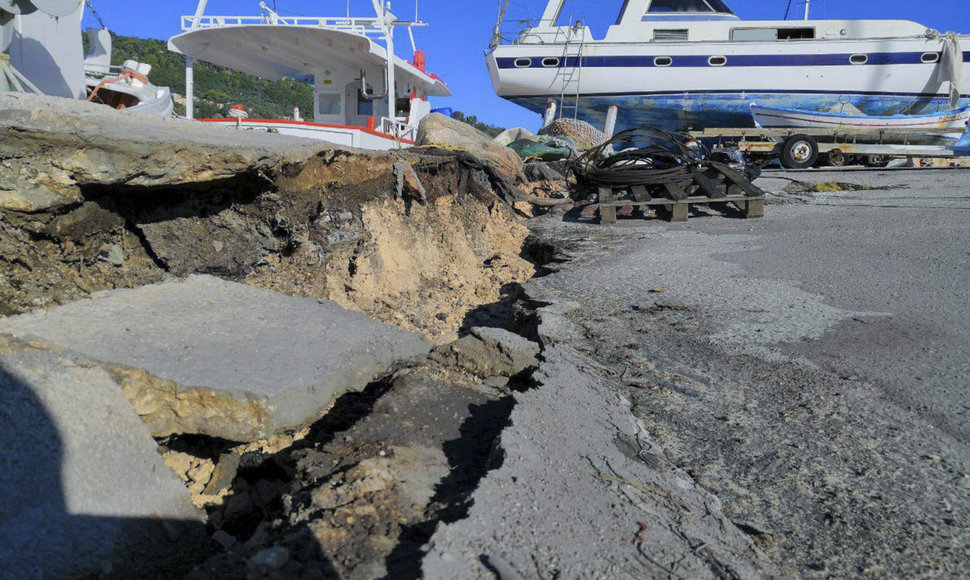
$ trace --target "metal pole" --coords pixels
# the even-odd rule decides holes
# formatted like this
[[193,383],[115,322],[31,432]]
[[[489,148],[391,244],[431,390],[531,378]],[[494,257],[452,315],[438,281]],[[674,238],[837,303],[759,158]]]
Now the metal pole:
[[200,23],[201,17],[203,16],[208,0],[199,0],[199,2],[194,18],[191,28],[193,30],[198,28]]
[[186,95],[185,94],[186,106],[186,118],[192,120],[194,119],[194,76],[193,59],[186,55],[185,67]]
[[393,34],[394,30],[393,23],[385,23],[387,52],[387,74],[388,96],[388,115],[393,123],[396,119],[396,102],[394,48]]
[[804,18],[806,21],[809,20],[810,12],[810,1],[812,0],[805,0],[805,14]]

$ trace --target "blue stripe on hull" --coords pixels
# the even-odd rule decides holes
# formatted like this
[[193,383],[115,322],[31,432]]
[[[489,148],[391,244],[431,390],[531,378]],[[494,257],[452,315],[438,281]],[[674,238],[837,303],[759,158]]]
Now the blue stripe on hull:
[[[726,57],[725,67],[757,67],[844,66],[852,64],[850,60],[853,54],[839,54],[793,55],[734,55]],[[698,67],[710,67],[709,56],[687,55],[649,55],[645,56],[583,56],[582,61],[582,68],[657,68],[656,59],[661,56],[671,58],[671,63],[661,68]],[[551,57],[496,57],[496,64],[499,69],[534,68],[572,68],[580,65],[578,57],[570,57],[566,59]],[[907,53],[866,53],[867,61],[859,66],[917,64],[927,64],[922,62],[923,54],[940,54],[938,53],[911,52]],[[516,61],[529,59],[529,66],[517,66]],[[970,62],[970,52],[964,52],[964,62]],[[545,60],[555,61],[555,66],[546,66]]]
[[[754,127],[749,105],[754,102],[762,106],[821,111],[827,111],[843,103],[851,104],[866,114],[880,116],[898,114],[929,114],[948,110],[948,99],[939,96],[925,97],[898,95],[850,95],[771,93],[708,93],[682,94],[594,96],[580,98],[579,118],[599,127],[604,126],[607,109],[612,105],[619,106],[617,132],[635,127],[652,126],[674,131],[697,130],[708,128],[737,128]],[[544,114],[549,97],[510,97],[509,100],[540,115]],[[970,98],[963,98],[960,106],[970,106]]]

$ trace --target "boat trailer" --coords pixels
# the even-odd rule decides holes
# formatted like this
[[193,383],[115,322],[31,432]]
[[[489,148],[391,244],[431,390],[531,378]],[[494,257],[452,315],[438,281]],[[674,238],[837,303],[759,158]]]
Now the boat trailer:
[[925,143],[928,139],[942,141],[944,137],[953,135],[953,129],[876,130],[870,129],[753,128],[752,128],[725,128],[691,132],[692,138],[716,143],[712,151],[739,151],[761,166],[777,159],[787,169],[804,169],[816,166],[821,158],[834,167],[846,166],[851,157],[861,157],[870,167],[885,167],[893,157],[936,158],[952,158],[970,156],[970,150],[965,143],[970,141],[970,131],[954,144]]

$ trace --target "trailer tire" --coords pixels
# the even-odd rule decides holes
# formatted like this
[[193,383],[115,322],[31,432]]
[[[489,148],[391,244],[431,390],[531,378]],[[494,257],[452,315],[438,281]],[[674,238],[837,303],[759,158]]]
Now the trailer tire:
[[781,162],[784,167],[788,169],[804,169],[813,167],[817,163],[819,156],[819,147],[817,141],[809,135],[798,134],[790,137],[784,142],[781,152]]
[[866,158],[866,166],[873,168],[884,168],[888,166],[891,160],[891,158],[887,155],[871,155]]
[[835,167],[845,167],[848,163],[848,157],[842,150],[838,149],[832,149],[827,155],[828,165]]

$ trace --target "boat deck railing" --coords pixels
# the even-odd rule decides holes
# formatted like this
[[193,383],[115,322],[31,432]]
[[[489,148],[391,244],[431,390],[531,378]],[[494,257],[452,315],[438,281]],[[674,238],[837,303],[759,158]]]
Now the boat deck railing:
[[360,35],[373,36],[383,36],[384,32],[376,18],[336,17],[286,17],[274,15],[240,16],[200,16],[196,22],[196,17],[191,15],[183,15],[181,19],[181,27],[183,31],[250,25],[266,25],[320,28],[348,32]]
[[493,37],[490,45],[493,49],[501,45],[540,44],[555,44],[562,41],[562,29],[571,29],[571,25],[557,26],[554,21],[535,19],[521,19],[515,20],[507,19],[493,31]]
[[386,117],[382,117],[381,122],[380,131],[385,134],[394,136],[395,138],[415,141],[417,134],[417,127],[406,123],[396,119],[390,119]]

